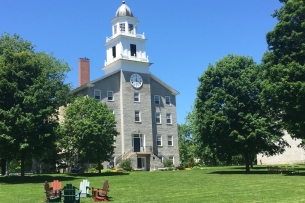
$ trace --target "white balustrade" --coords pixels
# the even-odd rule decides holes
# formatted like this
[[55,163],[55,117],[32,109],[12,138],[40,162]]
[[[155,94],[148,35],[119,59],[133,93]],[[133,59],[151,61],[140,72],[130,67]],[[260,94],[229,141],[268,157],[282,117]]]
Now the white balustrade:
[[123,59],[135,61],[145,62],[149,62],[148,56],[147,58],[143,58],[135,56],[122,55],[121,53],[121,55],[116,57],[109,61],[105,61],[105,64],[104,65],[106,66],[120,59]]
[[110,41],[116,37],[116,36],[121,35],[127,36],[134,37],[142,39],[145,39],[145,34],[143,33],[144,34],[140,34],[128,33],[122,32],[120,33],[119,33],[108,38],[107,36],[106,39],[106,43]]

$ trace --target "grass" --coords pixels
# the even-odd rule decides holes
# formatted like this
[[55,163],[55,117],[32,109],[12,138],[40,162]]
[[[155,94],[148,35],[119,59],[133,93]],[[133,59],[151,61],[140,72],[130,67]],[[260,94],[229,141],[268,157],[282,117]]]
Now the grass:
[[[98,187],[102,188],[103,182],[107,179],[110,183],[110,190],[108,194],[112,202],[193,202],[215,203],[224,202],[245,203],[249,202],[254,203],[259,203],[263,202],[268,203],[287,203],[289,202],[294,203],[305,202],[305,164],[299,164],[300,169],[300,173],[292,174],[267,174],[267,169],[263,166],[257,166],[253,169],[250,174],[246,174],[244,167],[206,167],[202,170],[182,171],[170,171],[115,173],[106,173],[101,176],[97,174],[67,174],[41,175],[25,176],[25,184],[19,184],[20,177],[16,176],[6,177],[0,177],[0,203],[29,202],[42,202],[45,196],[43,187],[44,181],[52,182],[57,179],[62,182],[62,186],[68,183],[71,183],[78,188],[80,183],[84,179],[88,179],[90,183],[90,187]],[[81,203],[93,202],[93,198],[82,198]]]

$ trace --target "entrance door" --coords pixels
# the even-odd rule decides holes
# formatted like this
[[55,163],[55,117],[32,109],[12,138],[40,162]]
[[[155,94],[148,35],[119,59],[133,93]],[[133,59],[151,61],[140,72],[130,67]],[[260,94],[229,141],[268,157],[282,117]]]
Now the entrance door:
[[141,158],[137,158],[137,168],[140,169],[146,170],[146,165],[145,161],[146,163],[146,158],[142,157]]
[[138,162],[137,160],[137,167],[138,169],[142,169],[142,158],[137,158]]
[[140,152],[140,138],[134,138],[134,152]]

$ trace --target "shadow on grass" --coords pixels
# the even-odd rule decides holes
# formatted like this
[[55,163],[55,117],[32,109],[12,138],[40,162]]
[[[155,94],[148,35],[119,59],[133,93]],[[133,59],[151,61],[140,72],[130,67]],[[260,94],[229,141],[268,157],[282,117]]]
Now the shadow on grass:
[[249,173],[248,173],[245,171],[215,171],[208,174],[217,174],[221,175],[225,174],[228,175],[226,174],[237,175],[251,175],[251,174],[255,175],[259,174],[260,175],[276,175],[293,176],[305,176],[305,173],[304,172],[294,173],[275,174],[269,174],[267,170],[265,171],[251,171],[251,169]]
[[[70,174],[52,174],[54,175],[48,174],[42,174],[25,176],[24,179],[24,184],[31,183],[40,183],[44,184],[45,181],[48,181],[50,183],[54,181],[55,180],[59,180],[60,182],[67,181],[71,181],[79,179],[83,179],[85,177],[99,177],[114,176],[129,175],[129,173],[123,173],[117,172],[115,173],[100,173],[102,174],[94,173],[90,173]],[[6,177],[0,177],[0,183],[9,184],[20,184],[21,177],[19,176],[8,176]]]

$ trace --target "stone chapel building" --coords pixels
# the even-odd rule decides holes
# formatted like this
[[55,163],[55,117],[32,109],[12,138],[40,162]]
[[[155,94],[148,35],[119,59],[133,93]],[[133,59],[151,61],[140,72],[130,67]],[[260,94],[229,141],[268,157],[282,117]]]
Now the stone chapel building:
[[81,94],[93,97],[100,102],[105,102],[115,116],[117,123],[117,129],[120,134],[116,138],[114,143],[115,147],[113,158],[108,162],[103,163],[104,168],[115,167],[123,160],[129,158],[132,160],[132,167],[136,169],[147,170],[156,170],[165,166],[161,163],[167,159],[171,160],[174,166],[178,166],[180,161],[179,157],[176,106],[176,96],[180,93],[168,85],[151,73],[149,69],[152,64],[149,60],[145,50],[145,42],[147,41],[144,34],[137,34],[138,19],[133,14],[123,0],[123,3],[116,12],[115,18],[111,20],[112,26],[112,36],[106,39],[106,47],[107,59],[102,70],[106,71],[104,76],[90,82],[90,61],[86,58],[79,59],[79,87],[71,91],[75,95]]

